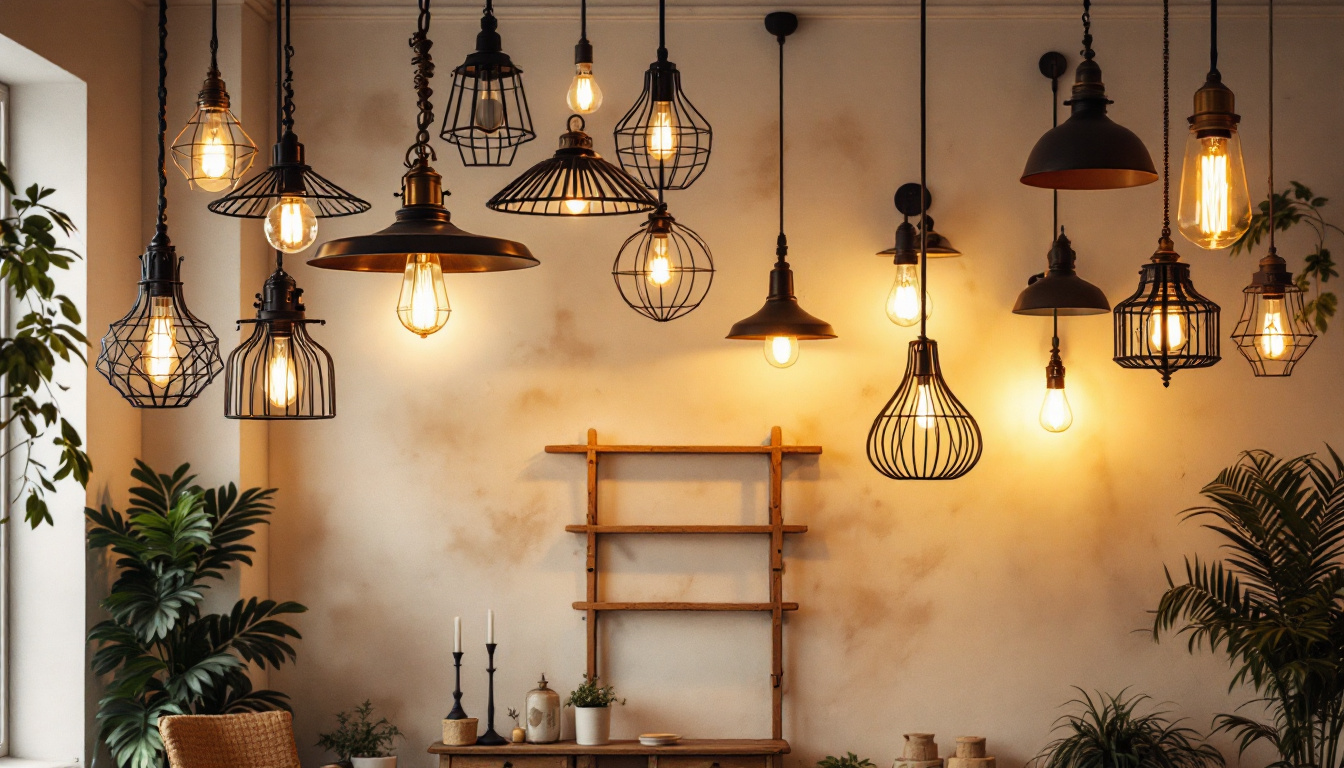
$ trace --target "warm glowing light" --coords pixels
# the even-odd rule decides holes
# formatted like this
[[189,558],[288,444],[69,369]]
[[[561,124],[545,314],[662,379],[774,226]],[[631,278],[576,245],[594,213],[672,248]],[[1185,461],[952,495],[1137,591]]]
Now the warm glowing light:
[[267,369],[268,373],[265,386],[267,396],[271,404],[278,408],[285,408],[296,401],[298,389],[298,377],[295,363],[290,353],[291,338],[287,337],[273,337],[270,342]]
[[794,364],[798,358],[799,352],[798,338],[791,336],[770,336],[765,339],[764,344],[765,357],[770,364],[777,368],[785,368]]
[[[918,265],[910,264],[897,264],[896,269],[896,276],[886,301],[886,314],[891,321],[899,326],[908,327],[915,325],[919,322],[921,309],[921,288]],[[932,298],[925,298],[924,310],[927,317],[932,315]]]
[[173,297],[152,297],[151,312],[141,352],[141,363],[144,371],[153,385],[163,388],[168,386],[179,367],[180,361],[176,343],[176,329],[173,314]]
[[1217,249],[1229,246],[1249,229],[1251,221],[1251,204],[1247,188],[1238,135],[1235,131],[1229,136],[1200,136],[1193,130],[1187,143],[1178,211],[1178,224],[1183,235],[1198,246],[1208,249]]
[[584,213],[588,210],[589,202],[586,200],[575,198],[568,198],[563,201],[566,212],[572,215],[580,215]]
[[1201,194],[1198,206],[1198,220],[1201,233],[1216,235],[1227,231],[1229,224],[1228,158],[1224,152],[1211,151],[1200,156],[1200,180]]
[[676,122],[671,103],[657,100],[654,104],[647,131],[646,142],[646,152],[653,160],[666,161],[675,159],[678,151],[678,137],[676,127]]
[[918,383],[916,393],[915,422],[918,427],[928,429],[935,427],[937,419],[930,385],[926,383]]
[[1166,323],[1162,321],[1163,309],[1159,306],[1152,311],[1149,324],[1151,347],[1155,350],[1162,350],[1164,338],[1163,328],[1165,327],[1165,338],[1167,351],[1174,352],[1181,350],[1187,343],[1187,332],[1185,315],[1178,307],[1168,306],[1166,310]]
[[283,197],[268,211],[263,228],[268,241],[273,248],[289,254],[297,253],[311,246],[316,239],[318,227],[317,219],[312,209],[302,197]]
[[497,89],[491,81],[487,80],[483,82],[483,89],[478,91],[473,113],[473,124],[480,130],[486,133],[493,133],[505,125],[505,115],[504,104]]
[[447,322],[451,311],[439,259],[436,255],[420,253],[408,255],[398,307],[398,317],[405,327],[423,338],[441,329]]
[[1292,337],[1286,333],[1287,327],[1284,302],[1282,298],[1265,297],[1262,301],[1259,344],[1261,353],[1267,358],[1275,360],[1283,359],[1292,349]]
[[651,254],[647,266],[647,280],[655,286],[663,286],[670,282],[672,277],[671,263],[668,252],[669,248],[669,236],[664,233],[651,235]]
[[590,114],[596,111],[602,105],[602,92],[596,80],[592,74],[592,63],[583,62],[576,65],[576,74],[572,81],[566,96],[567,102],[570,109],[579,114]]
[[1039,424],[1047,431],[1057,433],[1067,430],[1072,425],[1073,415],[1064,388],[1047,388],[1044,400],[1039,413]]
[[194,169],[194,181],[201,189],[209,191],[219,191],[228,188],[232,183],[235,156],[227,119],[227,112],[219,110],[211,110],[205,114],[198,141],[192,146]]

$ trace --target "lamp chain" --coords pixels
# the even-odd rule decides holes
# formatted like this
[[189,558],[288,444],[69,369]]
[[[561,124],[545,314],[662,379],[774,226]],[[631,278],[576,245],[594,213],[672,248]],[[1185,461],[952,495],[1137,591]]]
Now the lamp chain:
[[284,92],[283,111],[283,124],[286,132],[293,132],[295,106],[293,99],[294,94],[293,81],[292,59],[294,52],[291,40],[291,16],[292,0],[284,0],[284,32],[285,36],[283,49],[284,53],[284,75],[283,88]]
[[217,55],[218,47],[217,14],[217,0],[211,0],[211,30],[210,53],[210,73],[213,75],[218,75]]
[[779,232],[777,240],[777,257],[782,263],[787,257],[787,242],[785,232],[785,179],[784,174],[785,128],[784,117],[785,113],[784,100],[784,51],[785,35],[777,36],[779,49],[778,72],[778,84],[779,122],[778,139],[779,151],[778,155],[779,175]]
[[1163,0],[1163,218],[1162,239],[1169,242],[1171,234],[1169,209],[1170,205],[1170,120],[1169,75],[1170,53],[1169,30],[1169,0]]
[[1092,36],[1090,32],[1091,19],[1090,16],[1090,10],[1091,4],[1090,0],[1084,0],[1082,19],[1084,28],[1083,45],[1083,49],[1081,53],[1086,60],[1092,60],[1095,55],[1091,47],[1092,43]]
[[926,159],[926,50],[927,0],[920,0],[920,82],[919,87],[920,109],[920,191],[921,195],[920,238],[920,265],[921,269],[920,284],[920,340],[926,339],[927,306],[928,287],[927,282],[927,239],[929,227],[927,220],[927,200]]
[[[434,72],[434,67],[430,51],[433,43],[428,37],[430,21],[430,0],[419,0],[419,13],[416,32],[411,38],[409,44],[415,53],[411,62],[417,67],[414,81],[417,97],[418,116],[416,141],[408,152],[405,164],[408,168],[419,162],[424,163],[436,155],[430,143],[429,127],[434,119],[430,98],[433,92],[429,84]],[[416,161],[411,160],[411,153],[415,153]]]
[[1274,5],[1273,0],[1268,0],[1268,97],[1269,101],[1268,116],[1268,172],[1269,194],[1268,212],[1269,230],[1269,256],[1277,256],[1275,241],[1275,205],[1274,168],[1274,115],[1273,111],[1274,103]]
[[160,0],[159,5],[158,30],[159,35],[158,62],[158,85],[157,89],[158,107],[158,182],[156,234],[165,236],[167,231],[166,214],[166,137],[167,125],[166,118],[167,88],[167,0]]

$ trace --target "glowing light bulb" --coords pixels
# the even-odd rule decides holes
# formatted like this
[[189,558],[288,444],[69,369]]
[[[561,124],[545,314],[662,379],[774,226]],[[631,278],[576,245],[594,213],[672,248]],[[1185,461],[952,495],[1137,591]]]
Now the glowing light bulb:
[[678,152],[678,140],[676,122],[671,103],[664,101],[655,101],[646,136],[646,152],[654,160],[666,161],[675,159]]
[[574,198],[570,198],[563,201],[567,213],[573,215],[579,215],[584,213],[588,210],[589,202],[586,200]]
[[1057,433],[1067,430],[1072,425],[1073,415],[1065,391],[1064,387],[1054,388],[1048,387],[1039,414],[1039,424],[1047,431]]
[[1284,302],[1283,298],[1264,297],[1261,304],[1260,336],[1258,341],[1261,353],[1267,358],[1277,360],[1282,359],[1289,354],[1292,348],[1292,337],[1286,333],[1287,327]]
[[602,92],[595,78],[592,74],[592,64],[588,62],[576,63],[576,73],[572,81],[566,96],[567,102],[570,109],[579,114],[590,114],[596,111],[602,104]]
[[232,183],[235,156],[227,119],[227,113],[220,110],[206,111],[197,142],[192,147],[194,170],[194,183],[202,189],[209,191],[218,191],[228,188]]
[[656,233],[651,236],[651,255],[647,264],[647,278],[650,283],[657,286],[663,286],[670,282],[672,278],[671,262],[668,254],[669,244],[669,236],[665,233]]
[[785,368],[794,364],[798,358],[799,352],[798,338],[792,336],[770,336],[764,340],[764,351],[766,359],[774,368]]
[[1235,130],[1226,136],[1199,136],[1200,131],[1192,130],[1186,146],[1178,211],[1178,226],[1184,236],[1199,247],[1212,250],[1229,246],[1250,228],[1252,214],[1251,203],[1247,187],[1239,137]]
[[448,320],[451,311],[439,259],[436,255],[421,253],[408,255],[398,306],[398,317],[406,328],[424,338],[442,328]]
[[1185,315],[1179,308],[1170,306],[1166,310],[1165,324],[1162,317],[1162,308],[1159,306],[1152,311],[1149,324],[1151,347],[1155,350],[1162,349],[1165,328],[1166,351],[1173,352],[1181,350],[1187,343],[1187,332]]
[[273,248],[289,254],[297,253],[311,246],[316,239],[318,228],[317,219],[312,209],[302,197],[282,197],[268,212],[264,224],[265,236]]
[[503,102],[497,89],[490,80],[483,80],[484,89],[478,91],[473,113],[473,124],[480,130],[487,133],[492,133],[500,129],[505,123],[505,114]]
[[282,409],[294,403],[297,399],[298,387],[298,377],[295,363],[291,355],[291,337],[272,337],[268,351],[267,376],[265,386],[267,397],[271,404]]
[[176,329],[173,314],[173,297],[152,297],[151,302],[151,311],[141,352],[141,363],[144,371],[153,385],[163,388],[168,386],[181,363],[176,345]]
[[[921,301],[921,288],[918,265],[910,264],[897,264],[896,269],[896,276],[886,301],[886,314],[891,321],[899,326],[908,327],[916,325],[920,321]],[[927,317],[932,315],[932,297],[924,297],[924,310]]]
[[915,415],[915,422],[918,427],[925,429],[935,428],[937,422],[935,409],[930,384],[921,382],[917,384]]

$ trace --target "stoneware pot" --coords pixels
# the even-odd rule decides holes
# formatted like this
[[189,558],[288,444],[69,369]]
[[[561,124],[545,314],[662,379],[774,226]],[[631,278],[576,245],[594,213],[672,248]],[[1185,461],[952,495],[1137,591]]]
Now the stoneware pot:
[[587,746],[596,746],[608,744],[610,740],[611,708],[607,707],[575,707],[575,721],[576,741],[578,745]]
[[353,768],[396,768],[397,756],[379,757],[363,757],[353,756],[350,758]]

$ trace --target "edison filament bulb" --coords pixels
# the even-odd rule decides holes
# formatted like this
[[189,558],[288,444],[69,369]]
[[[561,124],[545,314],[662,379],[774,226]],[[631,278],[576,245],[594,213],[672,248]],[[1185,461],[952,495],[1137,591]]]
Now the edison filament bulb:
[[666,161],[676,158],[678,150],[678,139],[675,119],[671,102],[665,101],[655,101],[649,123],[646,138],[646,152],[653,160]]
[[198,140],[192,146],[192,161],[195,167],[194,182],[202,189],[208,191],[218,191],[226,189],[232,184],[235,159],[234,149],[226,111],[220,110],[208,110],[205,115]]
[[1292,346],[1292,338],[1287,332],[1288,326],[1285,315],[1285,298],[1265,296],[1261,303],[1260,333],[1259,344],[1261,353],[1267,358],[1275,360],[1283,359],[1290,353]]
[[590,114],[596,111],[602,104],[602,92],[592,72],[592,62],[581,62],[576,65],[576,73],[572,81],[566,96],[567,103],[571,110],[580,114]]
[[584,214],[588,209],[589,201],[577,198],[568,198],[563,201],[566,213],[573,215],[579,215]]
[[156,387],[167,387],[181,364],[177,348],[176,329],[173,314],[173,298],[169,295],[164,297],[152,297],[151,312],[141,352],[141,363],[146,375]]
[[1039,414],[1039,424],[1046,430],[1053,433],[1063,432],[1071,426],[1073,420],[1073,416],[1063,385],[1057,388],[1048,386]]
[[316,239],[318,230],[318,223],[315,214],[304,198],[296,196],[287,196],[281,198],[268,212],[265,219],[264,229],[267,240],[273,248],[288,254],[298,253],[311,246]]
[[266,386],[266,394],[271,404],[282,409],[294,403],[297,398],[298,386],[298,377],[295,363],[291,354],[291,338],[286,336],[276,336],[271,339],[268,353]]
[[451,311],[438,255],[420,253],[408,255],[398,306],[398,317],[406,328],[424,338],[442,328],[448,320]]
[[[919,278],[919,269],[917,264],[896,264],[896,276],[886,301],[886,313],[891,322],[903,327],[912,327],[920,321],[921,305],[921,286]],[[924,298],[924,311],[929,317],[932,313],[932,298]]]
[[1252,213],[1238,134],[1234,131],[1221,135],[1201,136],[1199,131],[1192,130],[1188,138],[1183,166],[1177,225],[1184,236],[1199,247],[1212,250],[1229,247],[1250,228]]
[[478,92],[473,114],[473,124],[480,130],[487,133],[493,133],[503,126],[505,121],[504,105],[499,92],[491,80],[483,80],[483,88]]
[[797,361],[799,354],[799,346],[798,339],[794,336],[768,336],[764,342],[764,350],[765,356],[770,365],[777,368],[786,368],[792,365]]
[[1176,352],[1185,347],[1188,339],[1185,314],[1177,307],[1168,306],[1165,311],[1165,323],[1163,307],[1159,306],[1152,311],[1149,324],[1149,339],[1151,346],[1154,350],[1162,350],[1165,334],[1165,349],[1170,352]]
[[665,233],[656,233],[651,236],[650,250],[651,251],[647,266],[647,278],[650,283],[656,286],[663,286],[670,282],[672,277],[671,264],[669,256],[669,236]]
[[915,423],[919,427],[927,430],[936,426],[936,413],[933,400],[931,385],[926,377],[921,376],[918,381],[916,390]]

